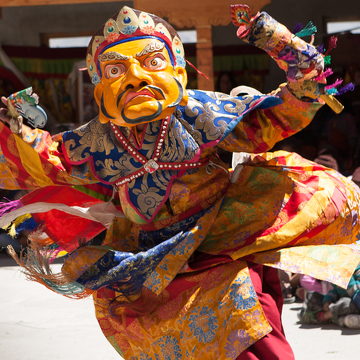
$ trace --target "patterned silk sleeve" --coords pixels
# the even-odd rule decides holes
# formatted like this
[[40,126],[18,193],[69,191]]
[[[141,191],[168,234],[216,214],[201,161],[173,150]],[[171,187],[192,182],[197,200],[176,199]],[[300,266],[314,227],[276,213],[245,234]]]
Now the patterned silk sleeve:
[[229,135],[217,145],[230,152],[239,152],[258,153],[265,152],[271,149],[275,144],[283,139],[292,135],[306,127],[312,120],[316,112],[322,105],[320,102],[305,102],[298,99],[289,91],[286,84],[282,84],[278,89],[270,95],[275,95],[283,100],[283,103],[267,109],[261,110],[257,109],[247,114],[238,124]]
[[51,185],[81,185],[99,182],[93,175],[87,162],[77,167],[66,163],[58,143],[53,140],[48,132],[37,129],[33,130],[25,126],[23,129],[23,138],[12,133],[9,128],[0,122],[0,169],[1,173],[0,188],[5,188],[10,190],[23,189],[35,189]]

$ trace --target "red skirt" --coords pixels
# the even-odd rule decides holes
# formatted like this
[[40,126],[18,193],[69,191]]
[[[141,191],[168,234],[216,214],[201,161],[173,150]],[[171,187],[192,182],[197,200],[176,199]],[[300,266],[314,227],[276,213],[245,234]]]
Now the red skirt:
[[248,266],[251,279],[260,303],[267,319],[273,330],[268,334],[244,351],[238,356],[237,360],[279,360],[294,360],[295,358],[292,350],[285,337],[281,321],[281,317],[283,302],[283,298],[281,288],[276,269],[248,262]]

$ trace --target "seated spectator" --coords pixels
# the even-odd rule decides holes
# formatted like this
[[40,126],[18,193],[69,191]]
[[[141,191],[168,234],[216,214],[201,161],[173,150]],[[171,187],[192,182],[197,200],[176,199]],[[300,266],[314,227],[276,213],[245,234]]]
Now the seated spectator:
[[303,309],[299,310],[298,317],[301,323],[308,324],[321,324],[331,322],[341,326],[345,326],[349,328],[360,329],[360,264],[359,264],[350,280],[348,287],[345,289],[333,284],[333,289],[328,292],[325,296],[315,291],[307,294]]
[[280,281],[283,296],[284,304],[289,304],[295,302],[296,298],[295,296],[295,292],[299,284],[300,274],[296,274],[278,269],[278,274]]
[[321,281],[314,278],[308,275],[302,275],[301,273],[300,278],[299,285],[295,293],[298,298],[303,301],[307,298],[306,297],[307,292],[311,291],[315,291],[324,295],[325,295],[332,289],[332,285],[329,283],[325,281]]
[[231,72],[221,72],[218,77],[216,82],[215,91],[225,93],[225,94],[229,94],[232,89],[236,87],[236,82]]

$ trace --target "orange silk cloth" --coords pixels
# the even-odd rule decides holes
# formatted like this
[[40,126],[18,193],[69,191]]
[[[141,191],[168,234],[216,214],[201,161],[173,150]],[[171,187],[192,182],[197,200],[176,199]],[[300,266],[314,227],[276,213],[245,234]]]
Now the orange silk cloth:
[[[257,298],[247,269],[246,260],[297,273],[307,274],[345,287],[359,261],[357,249],[351,246],[359,231],[359,189],[353,183],[334,171],[308,161],[297,155],[284,152],[266,153],[276,142],[300,130],[309,123],[320,104],[300,102],[283,87],[276,93],[285,101],[271,109],[252,111],[217,145],[229,151],[255,152],[243,166],[238,178],[230,182],[228,173],[218,166],[209,170],[202,167],[175,180],[169,190],[168,205],[163,205],[150,225],[141,219],[127,201],[124,187],[120,188],[119,197],[122,209],[128,218],[115,219],[107,233],[106,246],[95,247],[89,246],[81,247],[72,253],[63,267],[63,272],[75,281],[86,272],[95,279],[102,259],[107,252],[139,253],[139,233],[165,229],[199,212],[209,209],[189,232],[186,242],[164,256],[141,286],[141,293],[126,297],[119,292],[104,288],[97,290],[94,296],[97,317],[105,335],[118,352],[128,359],[219,358],[224,355],[233,360],[245,349],[267,334],[271,330]],[[52,185],[87,185],[98,183],[87,162],[81,165],[68,165],[48,134],[35,130],[25,134],[24,142],[1,124],[0,168],[2,175],[0,187],[11,189],[37,189]],[[211,257],[212,261],[194,264],[198,254]],[[202,156],[211,156],[215,151],[214,147],[203,150]]]
[[[98,321],[107,339],[125,359],[170,359],[174,358],[205,359],[221,358],[225,354],[227,359],[235,359],[245,349],[271,331],[253,288],[245,260],[297,273],[307,274],[345,287],[360,259],[357,249],[349,245],[355,242],[359,229],[359,190],[353,183],[332,170],[308,161],[297,155],[281,151],[254,155],[245,164],[236,182],[228,184],[228,191],[222,200],[217,201],[199,228],[193,230],[194,242],[193,247],[182,254],[170,254],[161,262],[145,284],[140,294],[134,297],[125,297],[120,293],[103,288],[95,292],[94,299]],[[116,219],[108,232],[106,242],[115,251],[136,251],[140,226],[125,219]],[[76,279],[84,270],[84,264],[93,264],[103,256],[103,251],[95,252],[84,247],[64,268],[67,274]],[[194,264],[188,254],[195,250],[213,257],[212,261],[204,262],[201,266]]]

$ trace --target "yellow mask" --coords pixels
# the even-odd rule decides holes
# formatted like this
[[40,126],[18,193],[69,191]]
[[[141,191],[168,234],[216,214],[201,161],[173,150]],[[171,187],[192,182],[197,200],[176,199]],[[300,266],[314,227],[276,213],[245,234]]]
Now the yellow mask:
[[119,126],[130,127],[165,118],[173,113],[177,105],[187,105],[187,95],[185,89],[187,81],[187,74],[185,69],[179,66],[173,67],[167,48],[163,42],[153,37],[130,40],[126,42],[119,43],[107,48],[98,58],[101,71],[101,82],[96,85],[95,92],[95,98],[99,107],[100,113],[99,120],[103,123],[110,121]]

